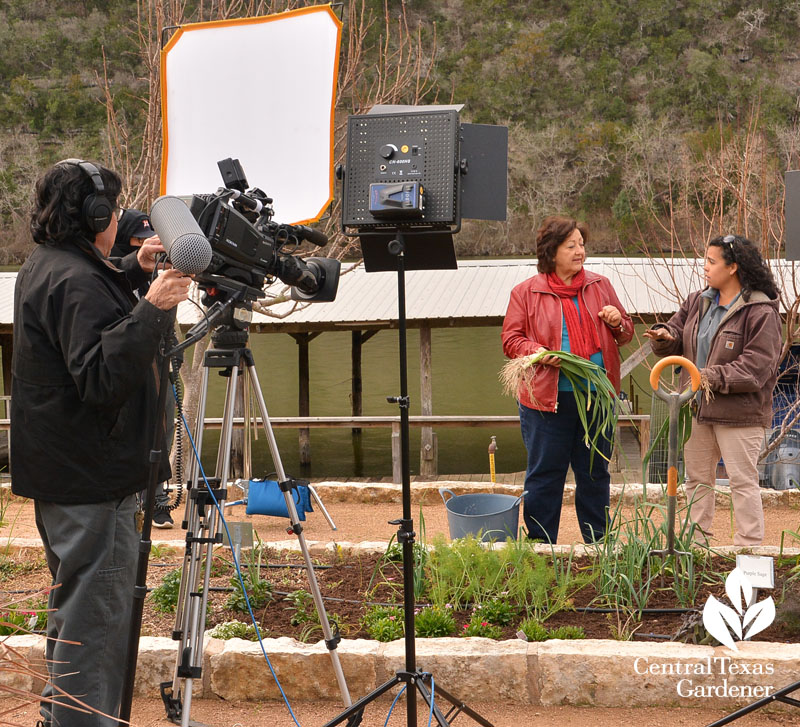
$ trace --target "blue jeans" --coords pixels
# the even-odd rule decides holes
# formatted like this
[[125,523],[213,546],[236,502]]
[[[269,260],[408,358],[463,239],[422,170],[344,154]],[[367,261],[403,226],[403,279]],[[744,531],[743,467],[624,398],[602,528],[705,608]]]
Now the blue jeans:
[[[527,467],[524,488],[525,492],[523,514],[529,537],[553,543],[557,542],[565,481],[569,466],[572,467],[576,482],[575,507],[582,536],[586,543],[601,539],[606,532],[610,478],[607,459],[596,452],[592,454],[584,441],[585,431],[579,417],[573,391],[559,391],[557,412],[538,411],[519,404],[522,438],[527,450]],[[599,437],[598,446],[606,457],[610,456],[611,446],[610,436]]]
[[[50,679],[43,692],[43,697],[56,699],[56,703],[42,702],[40,710],[42,719],[56,727],[116,727],[127,654],[127,638],[131,619],[138,549],[140,539],[135,527],[136,496],[130,495],[121,500],[94,504],[66,505],[35,500],[36,523],[44,545],[45,555],[54,584],[60,584],[49,593],[46,656]],[[81,706],[69,698],[76,698],[111,717],[74,710],[65,705]]]

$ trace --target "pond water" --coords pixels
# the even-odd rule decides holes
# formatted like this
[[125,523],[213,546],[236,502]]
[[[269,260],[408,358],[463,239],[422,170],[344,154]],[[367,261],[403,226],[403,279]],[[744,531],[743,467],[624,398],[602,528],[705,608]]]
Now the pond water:
[[[439,415],[516,415],[516,401],[502,394],[498,374],[505,361],[500,345],[500,327],[436,329],[432,330],[432,367],[433,413]],[[312,477],[386,477],[392,474],[391,431],[389,427],[365,429],[355,438],[349,429],[311,429],[311,466],[304,469],[300,466],[297,430],[275,429],[283,465],[289,475]],[[489,472],[487,447],[493,434],[497,439],[496,467],[499,473],[525,470],[525,450],[517,427],[437,428],[439,474],[476,474]],[[322,333],[309,344],[311,416],[348,416],[351,412],[351,337],[349,332]],[[298,346],[288,334],[252,334],[250,344],[270,417],[298,416]],[[362,348],[363,414],[371,416],[398,416],[397,404],[387,402],[385,397],[399,394],[398,331],[385,330],[372,337]],[[420,414],[419,331],[408,331],[408,380],[412,415]],[[221,416],[225,382],[212,374],[206,416]],[[254,444],[253,475],[264,476],[274,469],[264,438]],[[638,368],[634,393],[639,392],[639,408],[649,412],[649,391],[643,366]],[[412,426],[410,449],[411,475],[419,473],[420,428]],[[206,467],[212,466],[216,457],[216,438],[207,434],[203,459]],[[637,347],[627,346],[623,356]]]

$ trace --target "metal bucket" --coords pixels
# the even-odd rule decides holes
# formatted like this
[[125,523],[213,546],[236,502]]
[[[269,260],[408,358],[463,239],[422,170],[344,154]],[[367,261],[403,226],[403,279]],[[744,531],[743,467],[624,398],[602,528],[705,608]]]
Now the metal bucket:
[[[451,540],[468,536],[481,536],[482,541],[497,540],[504,540],[509,537],[516,539],[518,534],[519,512],[519,505],[524,495],[515,498],[509,495],[486,493],[468,494],[456,496],[451,490],[441,487],[439,491],[446,507]],[[449,499],[445,499],[445,494],[450,495]]]

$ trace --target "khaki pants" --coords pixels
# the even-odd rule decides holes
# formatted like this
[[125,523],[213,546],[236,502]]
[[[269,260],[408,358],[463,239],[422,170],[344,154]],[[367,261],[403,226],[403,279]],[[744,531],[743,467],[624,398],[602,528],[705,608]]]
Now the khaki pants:
[[757,469],[757,461],[764,439],[765,429],[760,426],[736,426],[699,423],[693,418],[691,435],[684,448],[686,475],[685,485],[691,520],[699,526],[707,537],[712,537],[713,520],[715,507],[714,487],[718,460],[722,457],[727,470],[733,503],[736,526],[734,546],[758,546],[764,539],[764,518]]

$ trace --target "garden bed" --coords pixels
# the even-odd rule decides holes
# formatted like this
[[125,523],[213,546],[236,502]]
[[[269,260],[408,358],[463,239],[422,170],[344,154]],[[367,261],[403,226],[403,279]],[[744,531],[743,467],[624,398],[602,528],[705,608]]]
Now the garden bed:
[[[530,556],[529,548],[516,548],[501,562],[489,558],[481,563],[483,548],[468,541],[459,546],[449,545],[430,561],[416,563],[414,571],[419,584],[426,584],[418,599],[417,627],[428,630],[420,636],[479,635],[502,639],[515,639],[523,621],[529,619],[526,629],[531,636],[531,618],[542,624],[532,638],[584,636],[597,639],[678,640],[693,643],[713,643],[703,629],[699,613],[710,594],[727,603],[723,581],[736,564],[732,558],[695,555],[691,585],[684,574],[679,596],[673,586],[676,579],[670,567],[658,575],[658,561],[651,572],[641,568],[638,576],[623,572],[628,563],[617,561],[598,569],[596,558],[561,556],[553,563],[552,556]],[[399,638],[402,634],[402,570],[396,546],[387,556],[337,552],[315,558],[317,577],[330,619],[337,622],[344,638]],[[301,641],[317,642],[322,635],[300,555],[265,549],[259,555],[243,556],[244,573],[261,572],[261,578],[248,578],[248,592],[267,594],[268,602],[254,611],[263,636],[288,636]],[[800,585],[797,581],[797,558],[776,561],[774,590],[758,594],[759,601],[771,594],[777,606],[776,621],[757,636],[757,640],[800,643]],[[142,635],[171,636],[175,616],[164,609],[177,587],[163,586],[180,571],[180,554],[163,550],[152,555],[147,587],[158,590],[146,599]],[[35,593],[49,586],[49,575],[42,559],[7,565],[0,581],[2,603],[21,602],[20,611],[37,607]],[[230,621],[250,621],[247,612],[231,605],[237,593],[230,590],[233,573],[229,552],[219,551],[212,568],[207,627]],[[497,578],[500,571],[514,574],[508,581]],[[424,608],[431,602],[440,604],[437,609]],[[475,604],[484,606],[477,614]],[[635,607],[630,599],[640,599]]]

